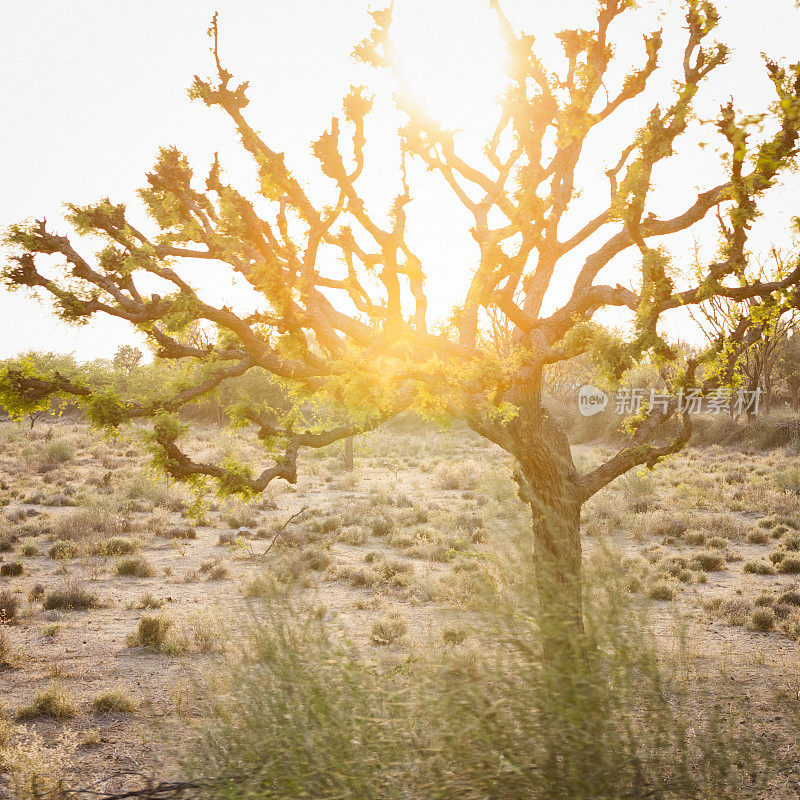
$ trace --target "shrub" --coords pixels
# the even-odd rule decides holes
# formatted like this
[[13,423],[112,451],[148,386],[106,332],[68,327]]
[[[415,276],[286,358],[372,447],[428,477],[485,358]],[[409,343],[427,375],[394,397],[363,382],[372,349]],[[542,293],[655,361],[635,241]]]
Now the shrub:
[[96,595],[77,584],[71,584],[61,588],[48,591],[43,603],[45,610],[72,610],[81,611],[99,607],[99,602]]
[[368,536],[366,531],[362,525],[350,525],[340,530],[338,537],[339,542],[353,546],[358,546],[363,545],[367,542]]
[[383,645],[391,644],[397,641],[404,636],[408,628],[405,618],[399,612],[393,612],[375,620],[371,628],[371,641],[376,644]]
[[137,607],[143,609],[156,609],[160,608],[164,605],[164,601],[149,592],[145,592],[139,599]]
[[766,531],[762,529],[751,530],[747,535],[747,540],[749,543],[762,545],[767,543],[770,539],[770,534]]
[[383,515],[373,519],[371,523],[371,530],[373,535],[377,537],[381,537],[389,535],[396,529],[396,522],[391,516]]
[[684,534],[683,538],[686,543],[693,546],[698,546],[706,544],[706,534],[700,531],[688,531]]
[[103,540],[97,544],[96,551],[98,555],[117,556],[133,554],[139,550],[140,546],[140,542],[137,538],[121,536],[117,536]]
[[676,515],[666,510],[659,510],[649,514],[644,524],[647,535],[655,537],[666,537],[670,536],[678,538],[683,536],[688,527],[686,521],[682,516]]
[[300,552],[299,558],[302,564],[307,568],[316,571],[320,571],[326,569],[330,564],[332,559],[328,550],[320,547],[309,547]]
[[48,551],[49,558],[56,560],[66,560],[76,558],[79,553],[78,545],[74,542],[69,540],[56,540],[50,547]]
[[137,710],[138,704],[126,689],[110,689],[102,692],[95,696],[93,703],[94,710],[99,713],[131,713]]
[[58,682],[52,681],[45,688],[37,690],[30,705],[19,710],[16,717],[20,720],[33,719],[39,717],[48,717],[58,719],[64,719],[72,717],[77,713],[77,708],[71,696]]
[[767,607],[759,606],[754,609],[751,616],[750,624],[753,630],[760,631],[770,631],[774,627],[775,621],[775,613],[771,607]]
[[261,574],[249,579],[244,588],[243,592],[245,597],[253,599],[257,598],[266,599],[277,597],[285,593],[285,586],[272,571],[266,571]]
[[762,575],[770,575],[775,574],[775,568],[769,563],[765,561],[756,561],[752,560],[747,562],[743,566],[743,572],[751,574]]
[[[559,656],[544,657],[531,602],[515,600],[507,612],[498,607],[486,608],[472,648],[441,647],[441,639],[419,647],[408,660],[362,658],[339,627],[286,601],[265,603],[251,619],[249,635],[230,659],[226,675],[206,707],[200,736],[186,761],[190,775],[220,775],[227,800],[263,796],[265,786],[274,798],[318,797],[518,800],[523,797],[551,800],[582,798],[743,796],[759,781],[773,778],[780,766],[768,758],[770,744],[715,713],[715,700],[703,683],[676,679],[690,665],[663,658],[634,603],[614,598],[586,600],[587,625],[593,644],[567,665]],[[531,585],[531,575],[519,574],[520,584]]]
[[713,537],[707,541],[708,547],[716,549],[725,549],[729,544],[728,540],[721,537]]
[[437,488],[448,490],[469,490],[477,488],[480,476],[485,472],[485,466],[470,460],[455,462],[444,462],[438,465],[434,471],[434,480]]
[[796,494],[800,494],[800,467],[793,467],[785,471],[776,475],[776,484],[782,489]]
[[187,540],[192,540],[197,538],[197,533],[194,527],[188,526],[173,526],[165,529],[163,536],[168,539]]
[[223,563],[216,563],[208,571],[208,580],[214,581],[226,579],[229,575],[229,568]]
[[795,554],[787,555],[779,562],[778,569],[779,572],[785,574],[791,574],[800,573],[800,555]]
[[676,592],[673,584],[668,581],[660,580],[653,583],[649,588],[647,593],[650,598],[654,600],[666,601],[674,599]]
[[61,540],[81,540],[98,533],[110,534],[121,534],[129,529],[129,524],[108,501],[104,499],[89,506],[75,509],[67,513],[59,514],[54,524],[55,533]]
[[692,554],[692,562],[704,571],[717,571],[723,569],[725,562],[725,558],[724,554],[714,550],[698,551]]
[[117,575],[127,577],[147,578],[155,575],[155,571],[150,563],[144,557],[132,557],[130,558],[121,558],[116,565],[116,571]]
[[8,591],[0,592],[0,624],[15,622],[19,606],[19,600],[14,594]]
[[24,542],[20,550],[21,555],[27,557],[34,557],[38,555],[38,547],[36,543],[32,541]]
[[57,464],[65,463],[73,459],[74,455],[74,449],[69,441],[61,439],[54,439],[48,443],[45,449],[45,456],[46,462]]
[[[9,668],[13,666],[14,659],[11,642],[5,631],[0,628],[0,670]],[[4,720],[4,712],[2,706],[0,706],[0,727]],[[2,737],[0,737],[0,752],[2,752],[3,744]]]
[[15,577],[22,575],[24,571],[24,565],[20,562],[8,562],[0,564],[0,576]]
[[788,551],[796,551],[800,550],[800,534],[796,533],[789,533],[791,534],[784,535],[780,543],[782,548]]
[[157,615],[143,614],[139,621],[136,632],[129,636],[128,643],[130,647],[147,647],[160,651],[164,649],[167,641],[167,635],[174,622],[169,617],[162,613]]
[[793,590],[789,590],[778,596],[777,601],[778,603],[788,605],[800,607],[800,593]]

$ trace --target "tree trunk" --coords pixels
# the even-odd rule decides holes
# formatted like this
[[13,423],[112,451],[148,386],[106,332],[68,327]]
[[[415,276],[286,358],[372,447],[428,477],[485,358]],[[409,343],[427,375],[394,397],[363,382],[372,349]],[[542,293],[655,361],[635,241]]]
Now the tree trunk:
[[562,428],[548,415],[540,420],[540,426],[526,452],[518,453],[520,496],[530,505],[532,513],[532,530],[539,612],[545,650],[551,656],[573,656],[583,634],[581,548],[580,527],[581,497],[566,435]]
[[556,628],[563,628],[565,633],[582,631],[582,591],[581,568],[582,552],[580,536],[580,505],[572,503],[556,508],[551,507],[542,510],[532,509],[534,548],[536,560],[536,580],[541,614],[545,623]]
[[354,460],[353,437],[351,436],[344,439],[344,466],[345,470],[350,471],[354,469]]
[[475,431],[498,444],[517,459],[518,467],[515,473],[521,499],[532,508],[532,548],[535,558],[535,576],[538,599],[538,612],[545,655],[554,658],[572,660],[582,647],[583,635],[580,516],[583,494],[579,477],[572,460],[570,445],[565,429],[540,403],[541,391],[535,375],[528,390],[517,399],[518,412],[511,420],[473,419],[469,421]]

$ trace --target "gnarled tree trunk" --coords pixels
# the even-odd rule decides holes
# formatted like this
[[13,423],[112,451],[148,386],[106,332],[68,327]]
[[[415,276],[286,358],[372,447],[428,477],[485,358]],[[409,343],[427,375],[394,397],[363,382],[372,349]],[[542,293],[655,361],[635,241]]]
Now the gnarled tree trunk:
[[502,447],[517,458],[518,468],[515,474],[521,498],[532,508],[532,546],[535,555],[537,588],[540,618],[546,650],[553,654],[571,649],[583,631],[580,520],[582,497],[577,473],[572,460],[568,438],[563,427],[544,407],[530,401],[521,407],[517,416],[503,424],[473,424],[473,428]]

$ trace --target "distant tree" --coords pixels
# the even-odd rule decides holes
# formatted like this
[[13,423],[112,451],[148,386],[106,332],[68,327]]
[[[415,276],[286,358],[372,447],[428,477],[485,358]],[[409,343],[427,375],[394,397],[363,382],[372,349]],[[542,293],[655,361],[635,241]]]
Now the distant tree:
[[[594,28],[561,31],[562,65],[541,62],[532,36],[517,31],[496,0],[491,0],[509,51],[508,83],[484,157],[467,157],[460,136],[442,128],[415,103],[395,65],[389,10],[375,11],[372,34],[355,49],[358,58],[395,76],[397,105],[404,115],[397,191],[386,216],[364,201],[359,182],[365,163],[365,124],[373,103],[362,87],[350,90],[342,112],[312,146],[332,193],[306,187],[245,116],[247,83],[237,84],[219,59],[216,19],[211,27],[216,73],[212,79],[195,78],[190,95],[228,114],[254,164],[260,197],[253,200],[226,183],[216,158],[203,185],[197,181],[183,153],[164,148],[140,195],[160,230],[149,236],[130,220],[126,208],[107,199],[93,206],[69,206],[68,218],[78,235],[100,235],[107,243],[95,259],[81,255],[78,245],[43,222],[13,226],[6,240],[17,251],[4,272],[8,286],[37,289],[52,297],[62,319],[79,323],[101,313],[129,322],[151,340],[159,358],[191,364],[184,387],[145,402],[101,392],[63,376],[4,369],[0,390],[21,411],[53,394],[78,397],[96,424],[116,426],[133,419],[153,418],[152,444],[164,469],[177,480],[217,480],[223,492],[261,492],[274,478],[295,482],[299,449],[322,446],[377,426],[407,408],[460,419],[515,457],[520,497],[531,506],[540,608],[556,625],[547,643],[555,654],[582,624],[580,512],[585,500],[636,465],[650,465],[681,448],[690,435],[691,420],[675,399],[632,420],[633,436],[609,461],[581,475],[573,462],[566,432],[543,403],[543,373],[549,365],[588,354],[615,380],[644,357],[669,365],[680,356],[658,329],[664,312],[721,297],[748,305],[735,326],[721,334],[703,358],[718,365],[701,386],[705,390],[729,380],[742,349],[759,340],[763,313],[776,314],[796,304],[800,265],[789,264],[784,275],[765,281],[753,276],[746,243],[763,196],[795,162],[800,121],[800,67],[765,63],[775,95],[761,117],[738,115],[731,100],[720,109],[714,127],[726,152],[727,179],[698,193],[676,216],[660,217],[651,199],[655,167],[670,157],[689,125],[698,88],[729,56],[725,44],[708,42],[719,21],[715,7],[704,0],[686,1],[685,29],[667,33],[684,39],[683,57],[671,88],[624,142],[618,135],[590,138],[644,90],[659,68],[663,31],[645,36],[641,66],[625,65],[634,47],[612,45],[612,25],[635,7],[632,0],[600,0]],[[467,291],[455,301],[451,324],[433,332],[428,321],[425,275],[438,266],[423,263],[408,241],[406,211],[412,197],[406,165],[414,158],[442,179],[468,213],[476,257],[463,267]],[[256,474],[242,464],[200,462],[182,450],[178,410],[254,369],[283,383],[292,402],[288,410],[244,399],[236,419],[253,425],[268,449],[281,448],[279,457]],[[718,256],[694,277],[671,264],[664,238],[690,228],[716,209],[720,224]],[[187,267],[200,259],[242,277],[263,297],[261,309],[244,314],[197,291]],[[582,165],[600,160],[609,154],[609,202],[580,222],[576,205]],[[498,352],[481,332],[482,309],[498,309],[515,330],[511,352]],[[604,283],[599,274],[617,255],[632,249],[640,262],[630,275],[632,288]],[[611,335],[591,321],[601,308],[628,309],[633,321],[626,336]],[[204,347],[183,341],[179,333],[195,323],[215,327],[215,340]],[[698,386],[698,358],[668,377],[670,388]],[[564,303],[550,311],[544,297],[554,282],[572,289]],[[568,259],[582,245],[591,250],[575,273]],[[141,277],[165,287],[156,294],[143,290]],[[680,434],[669,435],[677,415]]]
[[127,345],[121,345],[117,350],[114,356],[113,361],[114,367],[126,375],[130,375],[139,364],[143,356],[142,351],[138,348]]
[[779,365],[781,377],[790,396],[791,407],[794,412],[800,411],[800,330],[795,326],[789,333],[780,352]]
[[[716,294],[689,312],[705,334],[713,349],[727,349],[727,370],[748,393],[760,391],[759,410],[769,414],[774,399],[775,379],[788,338],[797,321],[797,311],[787,303],[767,302],[759,296],[740,299]],[[797,256],[787,256],[773,246],[769,266],[761,262],[754,271],[754,280],[759,283],[780,281],[795,268],[798,262]],[[737,344],[725,345],[729,332],[742,324],[749,325],[749,333]],[[747,406],[747,417],[752,418],[756,412],[755,406]]]

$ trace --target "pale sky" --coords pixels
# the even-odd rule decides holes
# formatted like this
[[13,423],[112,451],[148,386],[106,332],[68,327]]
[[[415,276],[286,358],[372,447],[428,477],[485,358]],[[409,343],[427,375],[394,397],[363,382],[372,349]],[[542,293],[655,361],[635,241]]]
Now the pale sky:
[[[194,73],[210,74],[211,62],[205,32],[214,9],[220,12],[222,59],[237,77],[251,81],[249,118],[313,193],[324,185],[308,146],[326,127],[351,83],[371,83],[377,91],[389,91],[386,81],[348,59],[353,46],[370,28],[364,0],[216,0],[132,0],[126,3],[97,0],[0,0],[0,80],[2,168],[0,226],[43,215],[63,233],[61,202],[90,203],[108,194],[113,202],[127,202],[133,219],[147,227],[135,196],[161,145],[175,145],[188,155],[198,175],[204,175],[216,149],[231,182],[248,187],[253,179],[223,113],[187,99],[186,90]],[[503,53],[487,0],[396,0],[396,39],[409,79],[433,113],[448,126],[464,130],[464,148],[476,150],[494,121],[494,99],[502,88]],[[724,18],[717,37],[733,47],[734,56],[699,96],[699,116],[709,117],[731,95],[748,114],[763,109],[773,98],[759,54],[763,51],[778,59],[800,58],[800,15],[792,0],[731,0],[718,4]],[[411,174],[414,203],[409,209],[411,241],[431,274],[428,290],[434,315],[445,316],[474,268],[476,255],[466,232],[469,221],[436,178],[415,167]],[[121,343],[132,341],[128,326],[104,319],[78,329],[55,322],[47,308],[29,297],[0,293],[0,358],[28,349],[74,352],[79,358],[110,357]],[[713,185],[722,175],[708,158],[710,148],[693,156],[688,146],[658,169],[654,208],[663,217],[678,212],[691,202],[693,191]],[[601,131],[589,152],[598,156],[581,175],[584,190],[579,210],[597,214],[608,190],[597,177],[625,141],[627,128],[639,125],[652,104],[669,91],[669,79],[656,83],[642,101],[628,108],[621,123]],[[536,35],[546,53],[553,53],[552,31],[589,23],[594,4],[585,0],[510,0],[504,5],[516,26]],[[368,198],[386,209],[397,191],[395,149],[390,136],[395,118],[385,95],[368,130],[370,164],[364,177]],[[658,22],[655,3],[643,0],[631,20],[611,29],[622,59],[642,60],[641,31],[665,25],[664,61],[674,65],[683,46],[678,3],[657,4],[667,9]],[[797,178],[794,174],[769,206],[769,221],[757,232],[756,243],[790,246],[788,222],[796,214]],[[246,302],[247,294],[216,278],[208,266],[196,267],[194,281],[222,303]],[[630,262],[620,259],[607,276],[610,281],[631,282]],[[710,256],[714,244],[708,228],[700,232],[700,244]],[[690,238],[675,249],[677,262],[688,261]],[[569,286],[553,286],[552,300]]]

